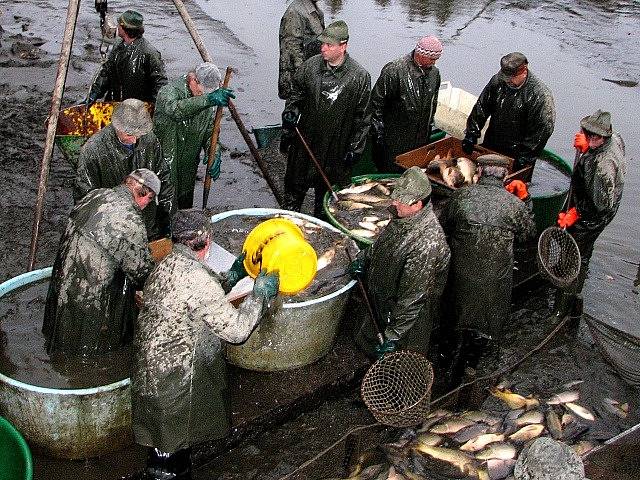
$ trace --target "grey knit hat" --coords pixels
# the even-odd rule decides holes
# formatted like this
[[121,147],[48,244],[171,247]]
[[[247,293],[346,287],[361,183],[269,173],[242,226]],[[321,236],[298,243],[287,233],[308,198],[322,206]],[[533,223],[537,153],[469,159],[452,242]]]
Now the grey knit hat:
[[112,115],[111,122],[115,128],[129,135],[133,135],[139,137],[148,133],[152,130],[152,122],[150,114],[146,107],[145,103],[137,99],[127,99],[116,106]]
[[404,172],[398,180],[394,189],[391,195],[391,199],[396,200],[407,205],[412,205],[417,202],[426,198],[432,193],[432,187],[430,181],[426,173],[417,166],[413,166]]
[[326,27],[322,33],[317,37],[320,42],[331,44],[337,44],[346,43],[349,39],[348,26],[343,20],[339,20],[332,23]]
[[157,198],[160,192],[161,188],[161,182],[158,176],[154,172],[150,170],[145,168],[136,169],[128,175],[142,185],[146,186],[154,192]]
[[199,65],[195,70],[195,74],[198,81],[205,89],[213,91],[220,87],[221,76],[221,72],[215,64],[208,62],[204,62]]
[[528,61],[525,55],[520,52],[512,52],[502,57],[500,63],[501,67],[500,72],[502,78],[506,80],[513,76],[517,74],[519,69],[524,65],[528,65]]
[[594,113],[583,118],[580,123],[582,129],[588,132],[605,137],[611,137],[612,133],[611,118],[611,114],[608,112],[604,112],[599,109]]

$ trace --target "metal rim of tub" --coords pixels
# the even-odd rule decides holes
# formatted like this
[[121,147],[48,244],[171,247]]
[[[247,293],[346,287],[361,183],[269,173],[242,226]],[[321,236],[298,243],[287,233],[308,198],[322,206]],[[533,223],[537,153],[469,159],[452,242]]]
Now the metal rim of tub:
[[[213,215],[210,220],[214,223],[233,216],[263,216],[289,214],[295,217],[299,217],[328,229],[334,232],[344,234],[345,232],[326,222],[306,214],[281,209],[265,208],[246,208],[244,209],[232,210]],[[286,309],[307,307],[308,306],[323,302],[334,298],[349,290],[355,285],[356,281],[352,279],[345,285],[341,288],[327,295],[314,299],[301,302],[295,302],[283,303],[282,308]]]
[[[96,387],[81,389],[57,389],[28,384],[14,379],[5,375],[0,372],[0,380],[15,387],[39,393],[50,394],[73,396],[84,396],[116,390],[130,384],[130,378],[126,378],[113,383]],[[0,284],[0,298],[16,289],[37,281],[50,277],[52,273],[52,267],[47,267],[42,269],[24,273],[8,280]]]

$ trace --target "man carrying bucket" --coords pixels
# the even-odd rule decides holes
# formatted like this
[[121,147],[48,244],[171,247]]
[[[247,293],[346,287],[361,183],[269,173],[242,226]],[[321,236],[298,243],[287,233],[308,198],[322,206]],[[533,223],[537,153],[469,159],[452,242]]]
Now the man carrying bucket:
[[[191,208],[193,204],[193,195],[198,165],[201,151],[209,152],[214,118],[214,106],[227,106],[230,98],[235,98],[231,90],[220,87],[221,76],[219,69],[212,63],[205,62],[169,84],[161,88],[157,100],[154,113],[154,131],[161,143],[163,152],[171,168],[171,183],[175,186],[177,207],[181,209]],[[210,172],[212,180],[217,180],[220,174],[221,158],[221,150],[218,144]],[[208,160],[206,152],[203,159],[206,166]]]
[[133,371],[131,379],[132,423],[136,442],[149,448],[145,479],[191,479],[190,447],[194,444],[225,437],[228,433],[230,420],[225,363],[222,342],[243,343],[263,317],[269,303],[278,293],[278,274],[261,272],[255,280],[253,291],[237,309],[225,299],[225,294],[246,272],[242,266],[242,256],[237,259],[232,268],[222,279],[204,264],[211,244],[209,219],[201,210],[179,210],[174,217],[172,230],[174,245],[173,251],[163,259],[148,279],[143,289],[144,305],[135,327]]
[[329,25],[318,38],[322,42],[321,53],[307,60],[295,74],[292,91],[282,114],[283,130],[280,147],[282,152],[288,154],[285,178],[284,208],[299,212],[309,187],[315,189],[314,215],[320,218],[324,217],[323,200],[327,187],[297,135],[296,128],[303,135],[331,183],[346,183],[350,180],[352,168],[359,158],[364,148],[369,127],[368,104],[371,84],[369,73],[347,54],[347,44],[349,37],[347,24],[340,20]]
[[85,103],[89,106],[104,96],[106,100],[120,101],[132,98],[153,103],[161,87],[167,83],[164,64],[160,54],[144,37],[143,15],[133,10],[126,10],[118,19],[118,35],[121,39],[110,52],[91,87]]
[[424,172],[417,167],[410,167],[399,179],[391,195],[395,216],[372,246],[361,251],[349,267],[351,273],[364,279],[379,324],[384,336],[383,345],[377,344],[375,330],[370,320],[365,321],[356,336],[356,342],[370,355],[381,356],[402,347],[427,355],[431,334],[439,315],[439,303],[446,283],[450,257],[450,251],[443,231],[434,213],[430,198],[432,190],[430,181]]
[[174,195],[174,187],[170,180],[170,165],[163,155],[160,143],[153,132],[151,118],[143,102],[135,99],[128,99],[119,104],[113,112],[111,124],[92,135],[82,148],[79,157],[73,194],[76,202],[80,201],[91,190],[99,188],[109,188],[118,185],[127,173],[137,168],[146,168],[154,172],[160,179],[162,187],[158,197],[158,205],[152,204],[143,212],[149,240],[170,235],[170,218],[175,210]]
[[140,288],[155,265],[148,247],[146,230],[141,211],[155,199],[160,190],[160,179],[148,169],[139,169],[130,173],[120,185],[114,188],[93,190],[80,201],[71,212],[54,264],[46,302],[43,330],[46,340],[47,351],[77,356],[95,356],[117,349],[131,340],[134,319],[137,314],[134,299],[135,290]]
[[626,171],[625,144],[620,135],[612,130],[610,113],[598,110],[593,114],[583,118],[580,123],[581,129],[575,136],[574,145],[581,153],[572,175],[571,184],[571,196],[567,201],[571,208],[566,212],[561,212],[558,219],[558,225],[563,228],[567,228],[577,243],[581,257],[580,271],[576,280],[567,290],[557,290],[554,308],[554,315],[561,318],[570,313],[576,317],[582,316],[582,299],[581,292],[587,276],[590,259],[597,239],[604,229],[613,219],[617,212],[622,196]]
[[513,172],[529,166],[534,166],[537,158],[544,148],[554,129],[555,117],[555,107],[553,97],[548,87],[529,70],[527,57],[518,51],[502,56],[500,71],[494,75],[484,88],[467,120],[465,136],[462,146],[464,153],[471,154],[485,124],[489,118],[489,125],[484,138],[483,146],[514,158]]
[[413,51],[384,66],[371,94],[372,122],[372,132],[374,148],[374,160],[379,171],[387,173],[401,172],[401,168],[394,164],[396,156],[429,143],[441,80],[439,71],[435,64],[442,54],[442,44],[434,35],[421,38]]

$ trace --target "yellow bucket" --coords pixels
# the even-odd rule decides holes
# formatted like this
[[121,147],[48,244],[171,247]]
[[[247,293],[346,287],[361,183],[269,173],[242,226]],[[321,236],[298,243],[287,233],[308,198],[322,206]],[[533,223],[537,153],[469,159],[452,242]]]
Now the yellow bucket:
[[294,294],[306,288],[312,282],[317,270],[317,254],[311,245],[305,241],[301,230],[291,221],[279,218],[265,221],[253,229],[246,238],[243,249],[246,253],[244,264],[245,268],[251,277],[255,278],[263,268],[270,272],[279,271],[280,292],[286,294]]

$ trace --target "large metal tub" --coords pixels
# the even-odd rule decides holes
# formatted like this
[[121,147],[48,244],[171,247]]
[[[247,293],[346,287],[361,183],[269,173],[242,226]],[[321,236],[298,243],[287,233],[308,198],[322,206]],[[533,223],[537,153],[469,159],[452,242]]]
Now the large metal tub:
[[[294,303],[287,303],[271,318],[265,319],[242,345],[227,345],[226,352],[227,360],[234,365],[251,370],[260,371],[277,371],[293,369],[315,362],[328,353],[333,346],[348,298],[349,292],[356,283],[352,280],[347,285],[328,295],[309,301]],[[330,230],[341,233],[338,229],[327,223],[310,216],[290,211],[275,209],[253,209],[232,210],[211,217],[214,223],[232,216],[255,216],[269,218],[277,214],[285,214],[301,218]]]
[[[122,448],[132,443],[130,382],[128,378],[111,384],[93,388],[79,389],[59,389],[45,388],[24,383],[8,377],[0,373],[0,414],[10,421],[24,437],[32,448],[51,456],[70,459],[79,459],[99,456]],[[50,267],[16,276],[0,285],[0,297],[24,285],[50,277],[52,269]]]

